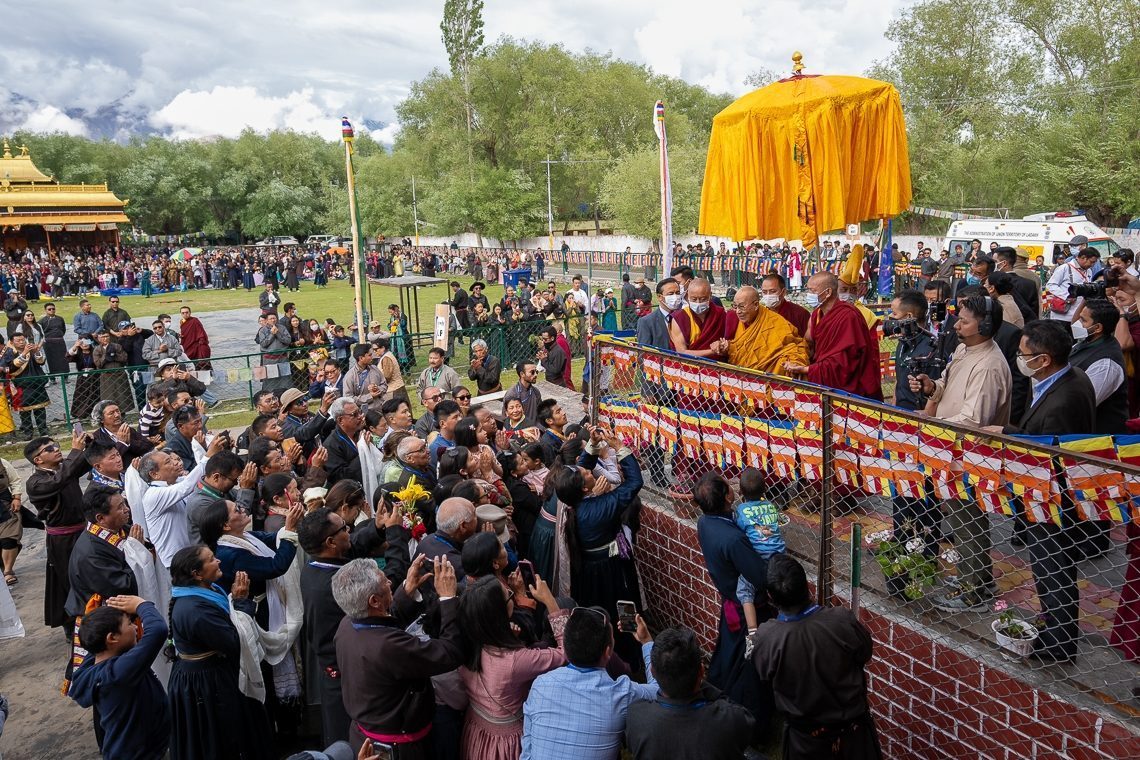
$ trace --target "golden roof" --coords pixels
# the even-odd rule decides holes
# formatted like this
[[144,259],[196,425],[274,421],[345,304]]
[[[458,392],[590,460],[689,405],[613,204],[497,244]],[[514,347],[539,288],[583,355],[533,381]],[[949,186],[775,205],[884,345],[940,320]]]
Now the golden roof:
[[3,142],[3,152],[0,158],[0,179],[15,183],[52,182],[52,178],[42,173],[32,162],[26,146],[19,146],[19,156],[13,156],[8,142],[5,138]]
[[108,222],[129,222],[124,212],[126,202],[115,196],[105,184],[59,184],[40,171],[32,162],[27,147],[19,146],[19,156],[13,156],[7,140],[3,140],[0,162],[0,225]]

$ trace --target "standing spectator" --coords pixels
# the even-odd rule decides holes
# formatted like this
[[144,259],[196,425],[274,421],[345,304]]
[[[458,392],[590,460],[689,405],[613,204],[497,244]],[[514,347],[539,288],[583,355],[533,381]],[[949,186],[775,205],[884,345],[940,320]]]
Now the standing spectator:
[[237,574],[228,597],[217,583],[222,575],[220,562],[208,547],[196,545],[179,550],[171,559],[172,597],[169,614],[172,641],[178,656],[174,662],[167,691],[172,718],[171,760],[191,760],[197,758],[266,758],[273,741],[264,705],[242,694],[239,688],[241,643],[237,629],[231,621],[231,599],[234,610],[254,617],[255,605],[249,594],[249,580],[244,572]]
[[80,301],[80,311],[73,316],[72,328],[79,339],[87,339],[93,341],[95,333],[103,326],[102,321],[98,316],[92,313],[92,305],[89,300],[85,299]]
[[503,388],[500,381],[501,364],[497,356],[490,353],[487,341],[480,339],[472,341],[471,347],[473,356],[468,373],[469,379],[476,381],[478,392],[481,395],[498,392]]
[[410,400],[400,364],[396,356],[390,351],[390,338],[385,335],[372,342],[377,357],[376,362],[377,367],[385,379],[386,383],[385,401],[394,399],[404,401],[410,405]]
[[210,362],[201,360],[210,359],[211,351],[208,336],[204,327],[200,320],[192,315],[190,307],[183,305],[180,309],[180,330],[181,342],[185,355],[192,360],[198,360],[194,367],[199,370],[210,370]]
[[108,331],[113,337],[118,338],[122,329],[121,325],[125,322],[129,324],[131,321],[131,317],[127,311],[119,308],[119,296],[111,296],[109,299],[109,308],[104,312],[102,320],[104,329]]
[[67,614],[65,607],[70,591],[68,570],[72,551],[86,524],[83,509],[82,491],[78,479],[91,469],[83,454],[86,443],[86,435],[80,431],[73,435],[71,451],[65,459],[58,444],[47,436],[32,439],[24,448],[24,458],[36,468],[28,478],[25,487],[27,496],[39,517],[46,524],[45,550],[47,561],[44,598],[44,623],[50,627],[63,627],[65,638],[71,645],[75,619]]
[[842,607],[822,608],[811,603],[805,571],[798,561],[783,553],[770,558],[766,581],[769,594],[779,609],[779,618],[764,623],[753,637],[756,646],[752,659],[761,678],[772,685],[777,706],[785,715],[784,758],[808,760],[821,757],[878,758],[882,755],[867,699],[867,679],[864,669],[872,657],[872,636],[851,610]]
[[359,432],[364,426],[364,411],[352,398],[343,397],[333,401],[328,413],[336,426],[323,443],[329,454],[324,468],[328,474],[328,483],[333,484],[340,480],[348,478],[359,482],[362,478],[361,463],[356,442]]
[[121,407],[111,400],[104,400],[95,405],[92,411],[92,420],[97,427],[92,436],[92,441],[102,446],[112,447],[120,454],[124,467],[130,466],[135,458],[155,448],[138,430],[132,428],[123,420]]
[[46,409],[50,402],[47,390],[48,381],[43,369],[46,359],[42,351],[28,341],[22,332],[17,332],[12,337],[7,348],[0,355],[0,366],[5,370],[13,385],[12,406],[19,412],[21,433],[30,439],[37,431],[45,437],[48,433]]
[[462,382],[457,372],[452,368],[445,364],[446,352],[438,347],[433,347],[429,352],[429,365],[421,372],[417,382],[417,389],[422,395],[425,389],[432,387],[439,388],[444,394],[451,395],[462,386]]
[[534,361],[528,360],[522,360],[516,364],[516,370],[519,378],[518,382],[505,393],[503,399],[504,409],[510,401],[515,400],[519,401],[523,408],[526,421],[532,426],[537,423],[538,415],[538,407],[542,400],[541,392],[535,385],[537,378],[537,367]]
[[354,363],[345,375],[342,386],[345,398],[352,400],[363,409],[379,411],[383,405],[387,382],[382,372],[374,366],[374,357],[368,343],[360,343],[352,348]]
[[[97,334],[98,343],[93,349],[93,357],[95,368],[102,370],[120,370],[126,366],[128,357],[125,350],[109,331],[102,329]],[[101,399],[114,401],[120,408],[132,409],[134,405],[133,393],[126,373],[122,371],[107,371],[99,373]],[[126,331],[128,323],[118,331],[119,335]]]
[[10,288],[3,304],[3,308],[8,320],[7,325],[7,332],[10,337],[15,327],[19,325],[27,308],[27,301],[19,295],[19,291],[14,288]]
[[[139,474],[148,487],[144,494],[141,509],[144,523],[146,536],[153,545],[156,555],[157,564],[169,570],[176,553],[189,545],[189,521],[187,515],[187,504],[204,472],[208,459],[196,466],[187,474],[178,455],[163,451],[153,451],[142,456],[138,469]],[[210,457],[222,450],[223,437],[219,436],[212,441],[206,455]],[[134,505],[133,514],[138,511],[140,505]]]
[[[335,635],[337,663],[340,671],[343,703],[351,721],[349,739],[355,751],[367,740],[398,745],[400,759],[430,758],[432,719],[436,707],[431,677],[454,670],[462,662],[463,648],[457,618],[457,578],[451,565],[439,559],[431,563],[432,573],[424,572],[426,561],[422,556],[412,563],[406,580],[393,595],[390,581],[372,560],[354,560],[340,569],[332,579],[332,595],[345,614]],[[441,623],[438,637],[425,640],[404,630],[421,612],[420,588],[430,575],[438,594]]]
[[156,368],[162,359],[172,358],[179,362],[185,355],[178,337],[172,332],[168,332],[164,321],[156,319],[152,324],[153,333],[144,341],[142,350],[143,358],[152,368]]
[[281,297],[276,290],[276,283],[268,278],[265,283],[265,288],[263,292],[259,294],[259,305],[263,315],[277,314],[277,308],[281,301]]
[[656,700],[636,702],[629,707],[626,740],[635,760],[653,760],[666,757],[676,760],[740,760],[751,742],[754,719],[745,707],[734,703],[713,686],[705,682],[701,648],[690,628],[668,628],[656,636],[651,657],[652,671],[658,683],[659,693]]
[[453,281],[449,284],[453,294],[450,303],[455,313],[460,329],[467,329],[471,325],[470,318],[471,300],[469,295],[461,287],[458,281]]
[[48,370],[51,374],[62,374],[68,372],[67,348],[65,338],[67,327],[66,322],[56,314],[57,308],[55,303],[49,302],[44,306],[44,316],[40,319],[39,323],[44,339],[43,348],[47,362]]
[[420,400],[425,409],[424,413],[416,422],[413,429],[415,435],[426,441],[432,433],[438,430],[434,410],[443,398],[443,391],[434,387],[428,387],[420,390]]
[[609,617],[602,609],[594,607],[575,607],[564,628],[563,647],[569,666],[557,669],[536,678],[523,708],[524,717],[521,760],[544,760],[549,757],[564,760],[614,760],[618,758],[629,709],[634,702],[655,700],[658,694],[658,685],[651,670],[652,639],[643,619],[637,615],[634,637],[641,646],[643,660],[649,680],[646,684],[635,683],[625,674],[615,680],[605,670],[614,650],[614,636]]
[[541,331],[540,336],[543,346],[539,351],[537,357],[542,364],[546,374],[547,381],[574,390],[571,361],[567,353],[558,343],[558,331],[553,325],[548,325]]
[[23,480],[16,469],[6,459],[0,458],[0,565],[3,571],[4,581],[7,586],[13,586],[19,581],[14,571],[14,565],[22,547],[21,541],[23,533],[21,510],[24,497]]
[[[288,351],[293,339],[287,328],[278,323],[278,316],[274,311],[266,314],[265,323],[259,330],[256,337],[256,341],[262,350],[261,365],[279,367],[283,363],[287,367]],[[262,390],[273,391],[281,391],[292,387],[290,374],[287,370],[282,372],[278,369],[278,377],[266,377],[262,384]]]

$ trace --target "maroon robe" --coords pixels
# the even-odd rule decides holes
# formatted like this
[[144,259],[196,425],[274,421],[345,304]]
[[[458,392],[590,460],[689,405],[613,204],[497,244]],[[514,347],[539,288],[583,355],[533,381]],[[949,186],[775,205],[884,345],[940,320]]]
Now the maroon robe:
[[[191,359],[210,359],[210,351],[209,340],[203,325],[198,318],[191,316],[181,323],[181,343],[187,357]],[[209,368],[208,364],[204,363],[197,369],[205,369]]]
[[810,382],[877,400],[883,400],[881,381],[879,348],[861,312],[849,303],[837,300],[823,316],[818,308],[811,314],[810,329],[814,341],[812,362],[808,369],[807,378]]
[[793,325],[798,332],[800,337],[805,337],[808,330],[811,313],[803,307],[787,300],[783,300],[778,308],[772,310]]
[[[729,324],[729,313],[722,307],[710,303],[709,309],[702,324],[697,327],[699,333],[696,340],[689,341],[688,350],[703,350],[711,348],[716,342],[735,333],[736,324],[735,313],[731,314],[732,332],[727,331]],[[692,317],[685,307],[672,312],[671,317],[672,321],[686,337],[692,335]],[[723,360],[725,356],[717,354],[708,357],[717,360]]]

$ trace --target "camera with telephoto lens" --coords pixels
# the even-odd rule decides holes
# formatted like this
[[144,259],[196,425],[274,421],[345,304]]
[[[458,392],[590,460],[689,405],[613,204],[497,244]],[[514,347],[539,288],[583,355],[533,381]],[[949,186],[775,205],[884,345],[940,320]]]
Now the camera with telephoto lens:
[[1110,285],[1104,280],[1088,283],[1075,283],[1068,286],[1069,298],[1102,299],[1106,298],[1106,289]]

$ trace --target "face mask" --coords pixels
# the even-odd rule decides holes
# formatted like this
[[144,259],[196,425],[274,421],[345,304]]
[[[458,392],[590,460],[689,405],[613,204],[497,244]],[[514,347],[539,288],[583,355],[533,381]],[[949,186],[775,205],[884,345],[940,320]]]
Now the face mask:
[[972,274],[968,274],[966,280],[968,285],[977,285],[981,283],[981,279]]
[[1020,372],[1027,377],[1032,377],[1037,370],[1032,369],[1029,365],[1028,360],[1019,355],[1016,358],[1017,365]]
[[855,294],[851,293],[839,293],[839,299],[844,302],[849,303],[853,303],[857,300]]
[[1074,246],[1070,245],[1069,248],[1070,254],[1074,256],[1078,254],[1080,250],[1079,246]]
[[169,328],[171,323],[169,320],[163,320],[163,323],[164,327]]
[[683,299],[681,294],[670,294],[672,295],[667,295],[663,298],[666,308],[670,310],[675,310],[681,307]]
[[773,309],[779,306],[780,302],[780,296],[775,294],[766,294],[761,296],[760,302],[767,308]]
[[1089,337],[1087,329],[1078,321],[1071,324],[1071,327],[1073,335],[1075,341],[1085,340]]
[[819,295],[808,290],[805,294],[805,301],[808,306],[812,308],[817,308],[820,302],[820,298]]
[[710,303],[708,302],[688,302],[687,305],[694,314],[703,314],[708,311]]
[[316,323],[311,323],[310,326],[311,331],[315,332],[319,330],[319,325]]

